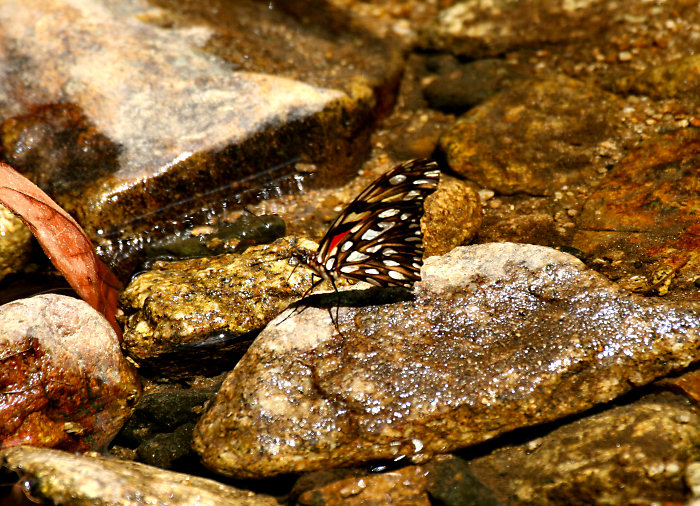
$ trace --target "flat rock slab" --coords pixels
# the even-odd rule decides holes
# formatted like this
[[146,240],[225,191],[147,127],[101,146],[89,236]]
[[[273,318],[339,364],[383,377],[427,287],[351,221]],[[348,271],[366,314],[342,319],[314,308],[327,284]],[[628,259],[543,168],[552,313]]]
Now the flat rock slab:
[[468,0],[459,2],[440,12],[433,21],[425,26],[421,34],[421,45],[434,50],[450,50],[456,54],[478,58],[497,56],[519,47],[561,42],[590,36],[592,28],[607,27],[611,22],[611,9],[604,0],[593,0],[566,2],[531,0],[512,2],[505,0],[488,1],[478,0]]
[[[224,5],[203,4],[188,11],[165,5],[156,9],[147,1],[105,2],[99,0],[57,1],[30,0],[2,2],[0,8],[0,68],[4,77],[0,92],[0,116],[4,154],[12,165],[53,190],[59,203],[78,219],[91,237],[101,239],[106,254],[118,247],[111,243],[183,215],[220,210],[224,202],[238,203],[244,190],[260,190],[272,181],[297,174],[295,163],[304,162],[304,178],[315,173],[319,181],[337,179],[339,173],[354,166],[368,147],[368,129],[379,109],[386,106],[400,74],[402,51],[337,14],[332,24],[323,9],[302,20],[289,4],[284,10],[270,9],[268,4],[243,0]],[[355,46],[371,48],[372,59],[349,60],[360,53]],[[325,61],[321,55],[343,55],[339,61]],[[316,57],[305,61],[300,47]],[[335,39],[328,34],[334,30],[343,35]],[[353,48],[340,45],[352,38]],[[233,29],[224,21],[235,20]]]
[[537,195],[552,195],[563,186],[584,182],[600,176],[597,171],[609,164],[609,151],[620,144],[622,127],[619,118],[624,103],[616,96],[579,81],[562,76],[556,76],[545,80],[522,81],[517,85],[500,93],[461,116],[440,139],[440,146],[445,153],[451,169],[482,186],[503,194],[520,192]]
[[700,198],[697,183],[700,172],[700,128],[686,128],[654,137],[636,147],[610,171],[604,183],[590,194],[576,222],[577,228],[571,245],[587,253],[595,262],[596,268],[629,290],[649,294],[667,295],[678,300],[700,300],[696,281],[700,276],[700,226],[697,218],[700,211]]
[[336,300],[332,294],[283,322],[286,312],[265,329],[225,381],[214,403],[195,428],[194,445],[208,467],[232,476],[256,477],[405,457],[418,461],[473,444],[521,427],[555,420],[607,401],[694,361],[698,355],[700,310],[696,307],[665,304],[627,293],[570,255],[540,246],[498,243],[458,248],[445,256],[427,258],[414,299],[401,292],[382,291],[370,292],[388,303],[377,306],[367,305],[367,294],[357,290],[343,292],[337,333],[328,315]]
[[[648,93],[650,83],[655,96],[697,95],[697,79],[693,64],[665,65],[699,52],[700,42],[696,34],[700,14],[695,3],[687,0],[671,0],[661,3],[634,0],[623,4],[601,0],[575,0],[564,2],[557,0],[463,0],[442,10],[433,21],[423,25],[419,39],[421,45],[429,50],[448,51],[469,60],[507,55],[507,59],[527,62],[547,73],[555,72],[584,77],[603,86]],[[659,81],[677,81],[672,77],[683,70],[686,81],[673,86]],[[648,70],[658,66],[667,68],[655,70]],[[638,87],[634,83],[640,80],[642,84]]]
[[52,504],[128,505],[143,504],[156,504],[164,506],[205,505],[275,506],[279,503],[272,497],[238,489],[202,478],[163,470],[142,464],[110,458],[73,454],[61,451],[24,446],[7,449],[0,452],[0,463],[5,471],[15,471],[21,476],[21,480],[29,485],[31,496],[38,499],[47,499]]
[[116,334],[105,318],[82,300],[54,294],[47,294],[19,300],[0,306],[0,447],[28,444],[76,451],[101,450],[111,441],[132,413],[140,393],[140,384],[134,369],[123,357]]
[[683,397],[666,392],[645,397],[630,404],[614,407],[571,422],[526,443],[502,447],[488,455],[471,460],[469,467],[478,478],[496,492],[500,503],[552,505],[571,504],[651,504],[657,502],[685,502],[687,491],[684,476],[686,466],[700,457],[700,433],[698,407]]

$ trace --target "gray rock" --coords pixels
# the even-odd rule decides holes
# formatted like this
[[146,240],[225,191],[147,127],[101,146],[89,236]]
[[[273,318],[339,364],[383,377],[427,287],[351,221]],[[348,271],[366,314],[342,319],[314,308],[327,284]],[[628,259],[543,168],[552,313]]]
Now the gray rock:
[[[446,256],[427,259],[413,300],[398,291],[343,292],[337,333],[327,312],[335,306],[335,296],[318,296],[312,306],[284,321],[286,312],[268,326],[225,381],[213,404],[195,428],[194,445],[206,466],[231,476],[255,477],[406,457],[418,463],[434,455],[481,442],[509,431],[581,412],[691,363],[698,353],[697,331],[700,313],[695,307],[661,304],[623,291],[570,255],[543,247],[503,243],[457,248]],[[367,298],[374,293],[384,304],[377,306],[368,305]]]
[[197,505],[209,505],[274,506],[278,504],[272,497],[238,489],[206,479],[162,470],[142,464],[103,457],[73,454],[61,451],[23,446],[0,451],[0,462],[7,471],[16,471],[29,486],[32,497],[48,499],[53,504],[125,505],[156,504],[164,506]]

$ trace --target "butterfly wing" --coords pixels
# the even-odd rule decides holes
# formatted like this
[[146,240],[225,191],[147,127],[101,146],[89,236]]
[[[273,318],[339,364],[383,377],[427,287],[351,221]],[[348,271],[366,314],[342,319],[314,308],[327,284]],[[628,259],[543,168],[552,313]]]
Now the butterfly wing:
[[332,224],[319,245],[315,260],[333,277],[341,276],[364,281],[381,286],[396,286],[411,287],[415,281],[420,280],[420,268],[422,264],[423,245],[420,224],[425,198],[436,190],[440,174],[436,163],[421,159],[400,164],[376,180],[351,202]]

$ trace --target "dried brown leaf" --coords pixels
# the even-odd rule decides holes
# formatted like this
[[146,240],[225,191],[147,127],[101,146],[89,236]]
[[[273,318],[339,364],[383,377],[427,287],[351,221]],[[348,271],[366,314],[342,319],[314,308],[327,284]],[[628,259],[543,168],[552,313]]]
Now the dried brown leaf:
[[78,223],[65,211],[37,186],[6,164],[0,162],[0,202],[14,213],[28,226],[55,267],[60,271],[77,294],[105,317],[121,338],[122,333],[115,316],[121,283],[111,270],[98,258],[90,240]]

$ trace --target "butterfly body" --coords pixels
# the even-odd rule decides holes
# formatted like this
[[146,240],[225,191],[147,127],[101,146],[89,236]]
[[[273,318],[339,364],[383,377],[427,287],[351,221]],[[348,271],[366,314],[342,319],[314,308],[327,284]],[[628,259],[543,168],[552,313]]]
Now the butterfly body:
[[345,208],[332,224],[321,241],[315,254],[299,254],[298,258],[323,280],[329,281],[335,287],[335,281],[343,277],[363,281],[382,287],[396,286],[409,288],[420,279],[420,268],[422,264],[423,246],[420,225],[425,198],[436,190],[440,173],[435,162],[420,159],[401,163],[372,183]]

